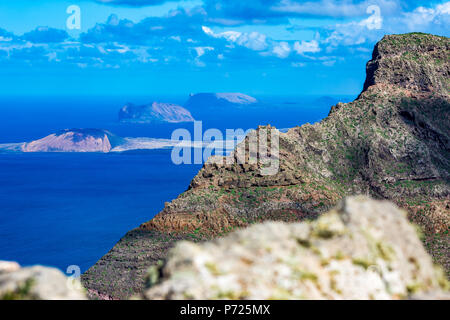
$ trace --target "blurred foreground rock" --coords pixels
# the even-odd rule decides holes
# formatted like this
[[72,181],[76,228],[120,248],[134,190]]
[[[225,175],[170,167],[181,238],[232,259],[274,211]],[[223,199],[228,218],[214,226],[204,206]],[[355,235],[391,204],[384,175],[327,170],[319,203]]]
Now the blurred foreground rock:
[[21,268],[16,262],[0,261],[0,300],[82,300],[87,298],[78,280],[74,280],[67,277],[60,271],[56,269],[39,266]]
[[438,297],[443,298],[448,297],[448,283],[442,271],[434,266],[430,256],[426,253],[413,225],[409,223],[404,212],[388,201],[377,201],[361,196],[346,198],[337,207],[316,220],[294,224],[273,222],[253,226],[212,242],[201,244],[181,242],[170,252],[168,260],[159,270],[149,270],[148,278],[149,288],[142,295],[147,299],[392,299]]

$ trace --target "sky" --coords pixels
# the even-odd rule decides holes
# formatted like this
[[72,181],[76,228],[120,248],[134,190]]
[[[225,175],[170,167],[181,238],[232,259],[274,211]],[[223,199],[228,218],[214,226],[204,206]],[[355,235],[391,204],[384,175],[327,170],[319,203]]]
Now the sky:
[[412,32],[424,32],[447,36],[450,32],[450,1],[356,0],[169,0],[87,0],[81,1],[49,0],[0,0],[0,95],[79,95],[148,95],[187,94],[193,92],[242,92],[253,95],[357,95],[361,90],[365,75],[365,64],[370,59],[373,47],[384,35]]

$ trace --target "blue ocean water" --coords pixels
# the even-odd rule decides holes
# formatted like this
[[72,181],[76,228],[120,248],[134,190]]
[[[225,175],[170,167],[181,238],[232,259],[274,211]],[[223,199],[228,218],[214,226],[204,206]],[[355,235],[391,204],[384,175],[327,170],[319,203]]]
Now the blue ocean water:
[[0,154],[0,259],[17,261],[23,265],[40,264],[55,266],[64,270],[70,265],[78,265],[83,271],[92,265],[118,241],[125,233],[151,218],[163,208],[165,201],[169,201],[185,190],[199,168],[195,165],[183,166],[176,166],[170,163],[170,150],[153,150],[144,154],[50,154],[46,153],[34,154]]
[[[78,265],[83,272],[97,261],[128,231],[149,220],[163,208],[165,202],[175,198],[186,189],[201,165],[174,165],[171,161],[169,149],[136,152],[101,154],[61,153],[0,153],[0,260],[14,260],[23,265],[39,264],[57,267],[64,271],[70,265]],[[168,97],[0,97],[0,143],[24,142],[37,139],[59,130],[67,128],[102,128],[124,137],[170,138],[172,131],[180,126],[192,130],[192,124],[142,125],[125,125],[117,123],[117,114],[120,107],[127,102],[144,103],[155,100],[173,102],[183,104],[185,97]],[[220,116],[214,114],[203,116],[203,129],[216,128],[221,130],[241,128],[246,129],[269,123],[279,128],[286,128],[320,120],[328,114],[330,106],[322,103],[317,97],[265,97],[266,105],[260,107]],[[347,101],[352,97],[337,97],[338,100]]]

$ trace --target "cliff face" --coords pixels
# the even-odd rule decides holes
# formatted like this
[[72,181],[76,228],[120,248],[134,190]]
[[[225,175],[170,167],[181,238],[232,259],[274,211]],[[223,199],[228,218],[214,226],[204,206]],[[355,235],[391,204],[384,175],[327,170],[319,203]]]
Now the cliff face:
[[[193,180],[188,190],[166,206],[155,218],[128,234],[101,260],[82,277],[87,288],[120,296],[124,296],[124,288],[97,281],[100,274],[105,272],[113,282],[131,285],[137,293],[143,286],[142,280],[129,280],[142,277],[144,269],[165,255],[167,248],[180,238],[198,241],[223,235],[231,230],[266,220],[297,221],[317,216],[334,205],[345,196],[353,194],[369,194],[376,198],[390,199],[408,210],[410,220],[420,225],[425,233],[425,244],[436,260],[449,270],[450,186],[450,106],[449,87],[450,71],[448,38],[423,34],[387,35],[375,47],[373,58],[367,65],[367,77],[363,91],[355,101],[345,104],[339,103],[331,108],[329,116],[319,123],[293,128],[286,133],[280,133],[274,128],[261,128],[252,134],[259,136],[262,129],[272,131],[279,139],[279,171],[271,176],[261,175],[260,167],[251,163],[235,164],[207,163]],[[144,250],[138,257],[128,250],[129,246]],[[137,269],[128,272],[120,261],[126,261]],[[145,249],[156,245],[159,249],[153,252]],[[248,150],[249,137],[243,142]]]
[[364,85],[364,92],[369,86],[386,83],[409,90],[427,92],[448,92],[449,88],[448,75],[448,40],[441,37],[437,37],[424,34],[415,33],[407,36],[397,35],[387,36],[375,46],[372,59],[367,65],[367,78]]
[[170,123],[191,122],[195,120],[187,109],[173,104],[154,102],[150,105],[138,106],[129,103],[119,111],[119,120],[123,122],[142,123],[159,123],[166,122]]
[[120,138],[105,130],[97,129],[66,129],[50,135],[41,139],[26,143],[22,145],[22,151],[25,152],[102,152],[107,153],[119,142]]
[[204,244],[181,242],[169,254],[164,266],[158,269],[150,269],[147,279],[149,289],[144,291],[143,296],[148,299],[288,299],[399,299],[432,295],[436,297],[449,298],[449,285],[440,269],[434,268],[417,235],[415,228],[407,221],[405,213],[389,202],[372,200],[362,196],[346,198],[335,208],[316,220],[299,223],[270,222],[256,225]]
[[[151,229],[179,231],[185,228],[192,231],[198,228],[218,233],[222,226],[218,221],[235,226],[237,219],[264,219],[283,210],[289,210],[300,216],[317,214],[347,194],[360,193],[369,193],[377,197],[393,199],[416,208],[426,202],[433,207],[416,217],[431,232],[443,232],[449,228],[448,216],[442,214],[448,205],[450,168],[450,110],[448,84],[450,72],[447,56],[449,42],[447,38],[412,34],[414,35],[387,36],[377,46],[373,60],[368,63],[368,73],[366,83],[375,83],[363,91],[358,99],[349,104],[338,104],[331,109],[329,116],[320,123],[294,128],[284,134],[277,132],[280,142],[280,171],[274,176],[261,176],[257,167],[250,165],[228,165],[206,164],[191,183],[190,189],[170,204],[157,216],[142,227]],[[189,216],[204,216],[213,215],[215,219],[190,219]],[[416,58],[410,58],[402,52],[414,52]],[[393,43],[404,46],[391,51]],[[401,68],[395,67],[397,58],[400,62]],[[378,65],[379,69],[373,71],[373,65]]]

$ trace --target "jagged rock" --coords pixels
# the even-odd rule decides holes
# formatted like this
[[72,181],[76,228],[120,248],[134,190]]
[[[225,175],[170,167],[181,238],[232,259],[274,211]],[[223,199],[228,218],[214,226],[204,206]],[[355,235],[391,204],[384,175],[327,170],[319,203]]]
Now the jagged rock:
[[0,261],[0,274],[3,273],[16,271],[20,269],[20,265],[18,263],[11,261]]
[[435,36],[429,34],[419,33],[413,33],[406,35],[390,35],[386,36],[375,46],[372,59],[367,65],[367,77],[364,86],[364,91],[371,86],[386,83],[410,90],[417,91],[431,92],[436,91],[445,92],[448,88],[448,60],[447,52],[449,48],[448,38]]
[[6,262],[2,261],[0,264],[0,300],[82,300],[86,299],[85,292],[78,280],[68,278],[60,271],[56,269],[39,266],[20,268],[18,264],[14,262]]
[[398,299],[405,298],[412,294],[439,292],[448,289],[448,284],[442,272],[433,267],[431,259],[425,251],[413,226],[406,220],[406,213],[388,201],[376,201],[360,196],[346,199],[335,209],[323,215],[315,221],[292,224],[273,222],[254,226],[234,233],[224,238],[204,244],[181,242],[170,252],[168,260],[161,270],[163,277],[159,284],[146,290],[143,296],[148,299],[363,299]]
[[[251,136],[259,136],[260,130],[268,130],[279,138],[279,172],[272,176],[262,175],[260,165],[249,171],[244,166],[249,164],[246,160],[242,165],[229,164],[215,156],[212,167],[209,160],[193,180],[188,190],[175,199],[150,221],[142,224],[138,232],[147,235],[145,241],[134,239],[137,231],[128,233],[123,239],[145,251],[144,242],[150,247],[159,242],[153,238],[153,234],[201,240],[222,236],[233,229],[268,220],[292,222],[314,217],[328,210],[346,195],[368,194],[376,198],[389,199],[407,210],[409,219],[419,225],[424,231],[423,241],[436,262],[442,265],[450,278],[450,183],[450,100],[448,83],[450,66],[448,58],[450,43],[448,38],[423,34],[405,34],[384,37],[377,45],[367,66],[367,74],[364,90],[355,101],[332,107],[329,116],[319,123],[302,125],[283,133],[272,127],[261,127],[249,134],[242,144],[247,148]],[[108,294],[109,286],[95,281],[102,278],[100,266],[107,264],[121,266],[120,258],[131,255],[117,246],[83,276],[86,286]],[[120,291],[123,295],[128,289],[122,267],[115,269],[110,267],[108,277],[110,282],[120,283]],[[137,264],[140,274],[165,253],[158,251],[145,263]],[[144,282],[133,280],[134,291],[142,290]],[[118,256],[117,261],[109,257]]]
[[411,300],[450,300],[450,292],[434,291],[435,292],[431,292],[423,294],[416,294],[411,296],[410,299]]

